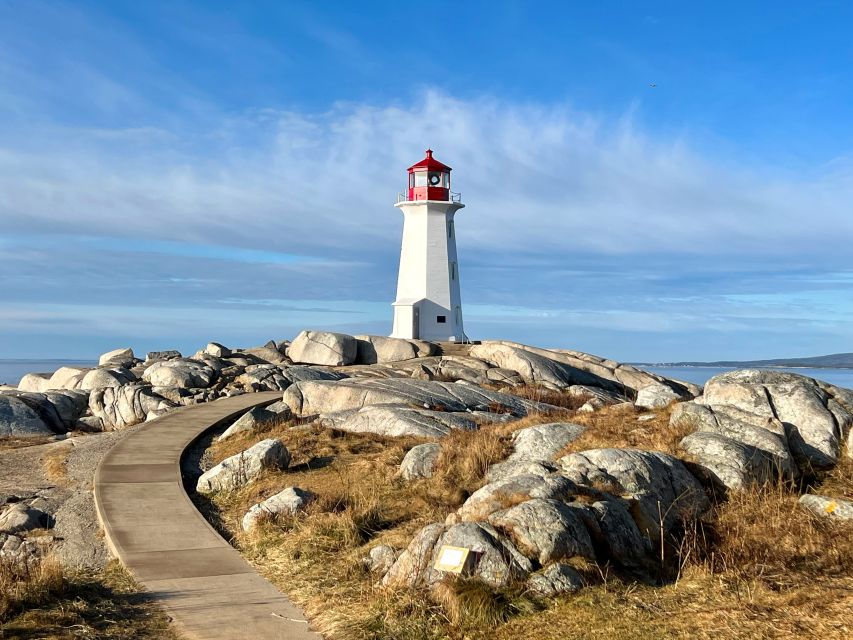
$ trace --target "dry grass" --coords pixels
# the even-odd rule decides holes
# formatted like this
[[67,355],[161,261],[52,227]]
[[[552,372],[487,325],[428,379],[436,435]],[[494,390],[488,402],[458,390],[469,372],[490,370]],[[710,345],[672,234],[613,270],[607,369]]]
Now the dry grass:
[[67,457],[71,450],[71,445],[67,443],[59,443],[47,451],[41,458],[41,463],[47,479],[58,484],[67,485],[70,481],[67,466]]
[[590,398],[582,395],[574,395],[561,391],[548,389],[533,385],[525,385],[509,389],[509,393],[533,401],[549,404],[569,411],[573,411],[578,409],[586,403]]
[[0,437],[0,451],[5,451],[41,445],[54,441],[51,436],[38,436],[36,437]]
[[19,565],[0,563],[0,637],[39,640],[82,638],[126,640],[145,638],[155,640],[178,640],[178,635],[171,629],[168,618],[147,596],[124,569],[116,562],[111,563],[104,572],[96,573],[64,573],[55,559],[48,557],[26,569]]
[[[688,426],[672,427],[669,422],[672,409],[668,407],[638,414],[634,408],[617,406],[604,408],[592,413],[577,413],[571,417],[571,421],[586,427],[585,432],[564,450],[561,455],[597,448],[639,448],[667,453],[672,455],[683,456],[683,452],[679,452],[678,445],[682,438],[694,430]],[[639,420],[640,415],[651,415],[655,417],[644,421]]]
[[[442,451],[433,478],[405,484],[395,477],[400,460],[417,439],[398,440],[280,423],[259,434],[250,434],[213,446],[214,460],[226,457],[265,437],[281,437],[294,455],[294,467],[286,473],[271,473],[239,491],[217,495],[209,506],[220,527],[233,534],[235,543],[257,568],[304,609],[316,627],[330,639],[458,639],[657,638],[850,637],[849,613],[853,598],[853,527],[820,519],[797,506],[797,495],[784,488],[756,489],[732,495],[677,544],[671,556],[675,564],[671,584],[655,587],[618,579],[608,567],[586,566],[584,572],[592,585],[575,595],[539,603],[517,588],[495,591],[469,581],[449,581],[432,593],[403,589],[386,590],[376,586],[377,577],[365,571],[360,560],[378,543],[404,548],[416,531],[429,522],[441,521],[482,484],[485,470],[508,453],[510,433],[520,427],[563,419],[587,425],[587,433],[568,450],[613,446],[646,448],[673,453],[683,434],[669,428],[669,409],[655,410],[653,420],[638,421],[635,411],[610,408],[591,414],[534,415],[509,425],[487,425],[476,432],[456,432],[442,441]],[[250,533],[240,532],[239,522],[248,507],[287,486],[300,486],[321,496],[304,515],[264,521]],[[845,461],[813,488],[816,492],[849,495],[853,466]]]

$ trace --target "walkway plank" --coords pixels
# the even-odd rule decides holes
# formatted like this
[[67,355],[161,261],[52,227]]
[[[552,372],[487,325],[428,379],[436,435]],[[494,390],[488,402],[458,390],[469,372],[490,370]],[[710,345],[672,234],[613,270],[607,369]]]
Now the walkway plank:
[[180,459],[183,452],[201,433],[222,422],[235,418],[253,406],[269,404],[281,398],[280,391],[237,396],[175,410],[123,438],[102,460],[95,477],[94,490],[96,507],[110,550],[159,601],[188,638],[202,640],[278,639],[285,640],[319,640],[320,636],[310,631],[303,614],[243,559],[198,512],[184,490],[181,474]]

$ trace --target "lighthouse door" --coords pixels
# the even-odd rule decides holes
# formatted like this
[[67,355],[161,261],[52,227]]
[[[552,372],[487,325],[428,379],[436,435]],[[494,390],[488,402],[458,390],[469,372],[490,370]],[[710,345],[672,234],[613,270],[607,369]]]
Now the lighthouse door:
[[419,321],[420,309],[416,304],[412,309],[412,320],[413,324],[412,329],[412,335],[411,333],[413,339],[419,339]]

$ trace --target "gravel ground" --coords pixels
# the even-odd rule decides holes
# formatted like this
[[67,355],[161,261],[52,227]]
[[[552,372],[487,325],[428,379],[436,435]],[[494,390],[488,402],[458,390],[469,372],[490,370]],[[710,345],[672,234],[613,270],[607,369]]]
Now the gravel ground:
[[[94,506],[92,487],[96,468],[107,451],[120,439],[142,425],[123,430],[79,436],[65,440],[0,452],[0,505],[16,497],[54,516],[55,523],[51,532],[58,540],[56,548],[60,561],[66,566],[102,569],[109,558]],[[60,481],[48,479],[42,461],[45,455],[54,453],[58,449],[67,453],[66,460],[67,480]]]

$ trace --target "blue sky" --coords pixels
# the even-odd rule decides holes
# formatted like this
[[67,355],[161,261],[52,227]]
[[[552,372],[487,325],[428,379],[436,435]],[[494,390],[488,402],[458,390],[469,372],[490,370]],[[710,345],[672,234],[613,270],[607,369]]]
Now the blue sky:
[[407,168],[429,146],[450,166],[467,206],[457,221],[466,330],[473,338],[504,338],[587,351],[626,361],[800,356],[853,350],[853,42],[849,37],[853,6],[840,2],[507,2],[315,2],[56,2],[0,0],[0,357],[91,357],[116,346],[193,351],[212,338],[239,347],[290,337],[304,327],[388,334],[402,222],[393,204]]

